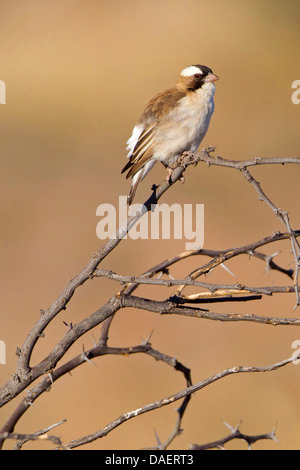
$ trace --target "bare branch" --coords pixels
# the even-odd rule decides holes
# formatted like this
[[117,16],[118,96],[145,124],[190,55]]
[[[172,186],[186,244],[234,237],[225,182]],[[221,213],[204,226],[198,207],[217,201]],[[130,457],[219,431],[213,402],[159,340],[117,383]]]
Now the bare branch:
[[162,399],[149,404],[137,409],[128,412],[120,416],[101,429],[89,435],[72,441],[66,445],[67,448],[72,449],[92,442],[105,436],[117,427],[129,420],[147,412],[169,405],[206,387],[221,379],[234,374],[247,373],[253,373],[270,372],[281,368],[294,361],[295,357],[290,358],[265,367],[247,367],[239,366],[227,369],[212,376],[195,384],[190,386],[183,390]]
[[[5,440],[6,436],[10,436],[16,424],[21,417],[41,394],[50,390],[55,381],[84,363],[91,363],[93,358],[105,355],[122,355],[127,356],[139,353],[144,353],[154,358],[158,361],[162,361],[176,370],[182,372],[186,380],[188,386],[191,385],[191,379],[190,370],[176,359],[162,353],[153,349],[150,343],[146,342],[141,345],[130,347],[121,348],[105,346],[99,343],[92,348],[76,356],[45,376],[40,383],[28,392],[2,429],[4,429],[0,435],[0,439]],[[181,407],[180,417],[182,418],[186,406],[189,400],[189,397]]]
[[52,435],[49,435],[48,432],[58,426],[67,421],[65,419],[61,421],[48,427],[31,434],[17,433],[12,433],[4,432],[0,434],[0,440],[11,439],[19,441],[15,444],[14,450],[20,450],[25,443],[29,441],[46,440],[50,441],[60,448],[66,451],[66,449],[60,438]]
[[229,322],[242,322],[244,321],[276,326],[300,326],[300,319],[294,318],[281,318],[265,316],[261,316],[252,314],[228,314],[211,312],[206,309],[198,308],[193,308],[185,306],[178,306],[175,302],[169,301],[159,301],[133,296],[123,295],[123,299],[122,301],[124,306],[145,310],[162,314],[173,314],[216,321]]
[[240,422],[236,427],[232,427],[224,422],[227,427],[231,430],[231,433],[227,436],[219,440],[209,443],[201,445],[195,444],[191,445],[190,448],[192,450],[197,450],[220,449],[224,449],[224,445],[228,442],[237,439],[244,440],[248,445],[248,449],[250,450],[253,444],[261,440],[273,440],[278,442],[275,433],[275,427],[271,432],[263,434],[257,435],[251,435],[245,434],[240,432]]
[[204,299],[212,299],[213,297],[217,297],[229,295],[231,296],[249,294],[258,294],[271,295],[275,293],[291,293],[295,292],[295,286],[273,286],[257,287],[245,286],[238,284],[229,285],[223,284],[215,284],[195,281],[188,278],[182,279],[156,279],[139,276],[121,276],[111,271],[100,269],[96,269],[94,276],[101,277],[106,277],[121,283],[121,284],[125,284],[129,283],[151,285],[170,287],[180,285],[201,287],[209,291],[199,293],[188,296],[172,297],[172,299],[176,299],[178,303],[184,303],[189,300]]
[[265,159],[259,157],[253,160],[243,161],[224,160],[220,157],[213,157],[209,155],[187,152],[190,158],[196,162],[200,161],[204,161],[209,165],[219,165],[233,168],[240,171],[246,179],[254,188],[258,194],[259,199],[268,205],[288,231],[291,240],[292,250],[294,256],[295,268],[295,276],[294,281],[296,296],[296,303],[295,308],[300,305],[299,285],[298,285],[300,265],[300,246],[296,238],[295,233],[291,228],[288,213],[279,208],[267,197],[260,184],[247,169],[250,166],[292,163],[300,164],[300,158],[290,157],[292,158],[275,158]]
[[[248,167],[260,165],[283,164],[300,164],[300,158],[255,159],[246,161],[227,160],[209,155],[215,149],[211,147],[194,154],[187,152],[182,155],[170,181],[164,181],[160,186],[153,186],[153,191],[138,213],[129,217],[125,224],[119,228],[114,237],[107,241],[92,257],[80,273],[70,280],[63,291],[47,310],[42,310],[39,319],[28,334],[21,348],[17,348],[18,359],[16,372],[11,380],[0,388],[0,406],[6,404],[23,391],[27,393],[0,431],[0,445],[8,438],[15,439],[18,434],[12,432],[20,418],[31,406],[40,395],[51,388],[54,382],[76,367],[83,364],[94,364],[92,358],[108,354],[128,354],[141,353],[148,354],[182,372],[187,382],[187,388],[178,394],[122,416],[100,431],[101,437],[129,418],[183,398],[174,430],[164,444],[160,443],[160,448],[166,448],[169,444],[180,432],[181,421],[192,392],[192,386],[189,370],[173,358],[154,350],[147,340],[141,345],[130,348],[114,348],[107,345],[109,330],[115,314],[122,308],[130,307],[163,314],[174,314],[221,321],[248,321],[262,324],[299,326],[300,320],[293,318],[281,318],[253,315],[237,315],[213,313],[206,309],[191,307],[182,304],[256,300],[265,295],[294,292],[296,296],[296,306],[299,305],[299,292],[300,246],[297,239],[300,235],[300,230],[295,231],[291,228],[288,213],[276,207],[263,191],[260,184],[249,171]],[[260,200],[267,204],[285,227],[286,233],[276,232],[270,236],[245,246],[218,251],[204,249],[184,252],[161,262],[140,276],[124,276],[99,268],[100,263],[115,249],[130,229],[160,198],[174,183],[180,180],[186,168],[199,162],[232,168],[241,172],[245,178],[255,189]],[[38,340],[44,336],[45,329],[59,313],[66,309],[76,290],[87,281],[95,277],[103,276],[123,284],[123,288],[96,311],[76,324],[65,325],[68,329],[64,331],[61,338],[48,354],[35,365],[31,364],[32,353]],[[214,284],[197,281],[198,278],[219,266],[227,268],[224,262],[243,254],[254,256],[266,262],[267,269],[274,269],[294,279],[293,286],[269,286],[259,287],[236,284]],[[290,240],[295,266],[294,270],[281,267],[273,261],[274,255],[268,256],[255,250],[261,247],[286,239]],[[58,367],[58,363],[74,343],[86,333],[101,324],[101,336],[92,349],[86,350]],[[168,299],[161,302],[131,295],[140,284],[170,287],[178,286],[177,292]],[[169,270],[172,265],[195,255],[208,256],[211,260],[180,279],[174,279]],[[283,364],[272,365],[267,368],[232,368],[209,379],[208,384],[218,379],[237,372],[257,372],[275,369],[289,363],[289,359]],[[198,287],[206,291],[183,296],[183,291],[186,286]],[[29,391],[26,388],[41,376],[41,381]],[[73,440],[70,448],[80,445]],[[167,274],[169,279],[161,279],[162,274]],[[36,433],[22,436],[34,436],[42,438]],[[204,381],[195,390],[205,387]],[[94,439],[95,434],[83,440]],[[159,279],[154,279],[155,274],[159,274]]]

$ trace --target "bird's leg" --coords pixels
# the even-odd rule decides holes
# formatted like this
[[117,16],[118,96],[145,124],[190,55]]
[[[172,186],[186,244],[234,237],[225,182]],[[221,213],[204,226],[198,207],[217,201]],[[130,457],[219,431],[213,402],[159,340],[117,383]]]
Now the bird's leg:
[[[163,162],[162,163],[167,170],[168,171],[168,175],[167,175],[166,180],[170,185],[172,181],[171,180],[172,174],[176,166],[173,168],[169,166]],[[183,175],[180,175],[182,176],[178,179],[183,183],[185,182],[185,179]]]
[[163,162],[161,162],[165,168],[166,168],[168,173],[166,179],[166,180],[170,185],[171,181],[171,177],[173,172],[173,169],[169,166]]
[[167,175],[166,180],[169,184],[171,183],[171,179],[173,171],[174,170],[170,167],[166,166],[168,174]]

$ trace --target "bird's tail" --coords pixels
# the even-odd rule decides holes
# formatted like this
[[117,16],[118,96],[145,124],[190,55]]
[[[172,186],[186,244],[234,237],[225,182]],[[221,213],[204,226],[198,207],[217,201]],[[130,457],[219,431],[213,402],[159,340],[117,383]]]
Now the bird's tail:
[[132,203],[134,198],[139,184],[142,178],[143,174],[143,169],[140,169],[132,178],[132,182],[129,194],[127,199],[127,203],[129,207]]

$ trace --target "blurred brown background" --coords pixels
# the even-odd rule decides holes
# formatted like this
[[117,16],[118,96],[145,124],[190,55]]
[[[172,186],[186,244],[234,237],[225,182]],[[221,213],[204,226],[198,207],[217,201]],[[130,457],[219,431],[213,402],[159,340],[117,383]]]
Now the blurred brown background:
[[[5,383],[15,371],[15,351],[39,316],[40,309],[49,307],[70,279],[79,272],[102,243],[96,236],[96,207],[102,203],[118,204],[118,196],[128,194],[129,182],[119,173],[126,161],[125,143],[146,102],[156,93],[173,84],[184,67],[196,63],[207,64],[221,79],[217,84],[215,113],[203,145],[216,145],[218,154],[225,158],[246,159],[258,156],[271,157],[299,156],[300,138],[299,127],[300,107],[291,103],[291,83],[300,77],[300,4],[298,0],[163,0],[51,0],[1,0],[0,5],[1,20],[0,43],[0,79],[6,81],[7,105],[1,105],[1,186],[1,294],[0,337],[7,345],[7,365],[0,365],[0,382]],[[95,431],[120,415],[184,388],[185,384],[180,374],[148,357],[137,355],[128,357],[107,357],[96,359],[97,368],[87,364],[55,383],[51,392],[40,397],[17,425],[17,432],[33,432],[66,418],[68,422],[54,432],[65,442]],[[154,329],[151,341],[154,348],[175,357],[192,369],[192,380],[196,382],[226,368],[238,365],[267,365],[291,356],[291,343],[300,337],[299,329],[251,324],[229,324],[155,315],[147,312],[127,310],[117,314],[110,331],[110,345],[129,346],[138,344]],[[225,436],[227,432],[221,418],[233,425],[243,419],[242,431],[252,434],[268,432],[278,423],[277,434],[280,444],[269,441],[258,442],[256,449],[300,449],[299,366],[291,365],[274,373],[229,377],[194,395],[182,423],[184,430],[170,448],[186,449],[190,443],[203,443]],[[200,165],[187,171],[185,184],[178,184],[167,193],[162,202],[205,203],[205,248],[222,249],[249,243],[283,228],[268,208],[259,201],[254,190],[237,172]],[[134,449],[155,445],[154,427],[163,441],[174,427],[178,403],[161,410],[144,415],[121,426],[105,438],[85,447],[96,449]],[[66,331],[63,321],[75,323],[94,311],[118,289],[118,284],[96,278],[78,289],[67,309],[51,324],[38,344],[32,362],[44,356]],[[163,259],[183,251],[185,241],[131,241],[123,241],[102,266],[124,274],[139,274]],[[253,172],[276,205],[289,211],[293,228],[300,228],[299,199],[299,168],[295,166],[257,168]],[[206,281],[228,283],[240,282],[255,285],[290,284],[289,280],[278,273],[267,273],[263,262],[245,259],[228,263],[236,278],[221,270],[210,275]],[[300,316],[300,310],[293,312],[295,297],[278,295],[256,303],[212,307],[211,311],[261,314],[277,316]],[[136,201],[143,201],[153,183],[159,183],[165,176],[165,169],[157,165],[140,188]],[[292,261],[289,242],[264,250],[269,253],[282,250],[276,261],[289,268]],[[68,359],[93,345],[92,334],[87,334],[68,352]],[[195,258],[171,269],[173,277],[181,277],[198,265]],[[172,294],[172,290],[141,288],[138,292],[149,297],[164,299]],[[0,411],[0,422],[4,422],[20,401],[20,397]],[[43,441],[26,447],[37,449],[54,447]],[[233,443],[228,448],[246,448],[243,443]]]

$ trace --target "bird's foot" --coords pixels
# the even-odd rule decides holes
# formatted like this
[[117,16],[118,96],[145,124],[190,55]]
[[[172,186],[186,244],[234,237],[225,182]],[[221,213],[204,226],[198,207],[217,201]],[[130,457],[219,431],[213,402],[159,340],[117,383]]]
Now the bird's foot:
[[184,169],[188,166],[192,164],[196,165],[198,163],[197,159],[193,153],[189,152],[184,152],[177,160],[177,165],[183,167]]
[[166,182],[168,182],[170,185],[172,181],[171,179],[173,171],[174,170],[170,167],[167,167],[168,175],[167,173]]

